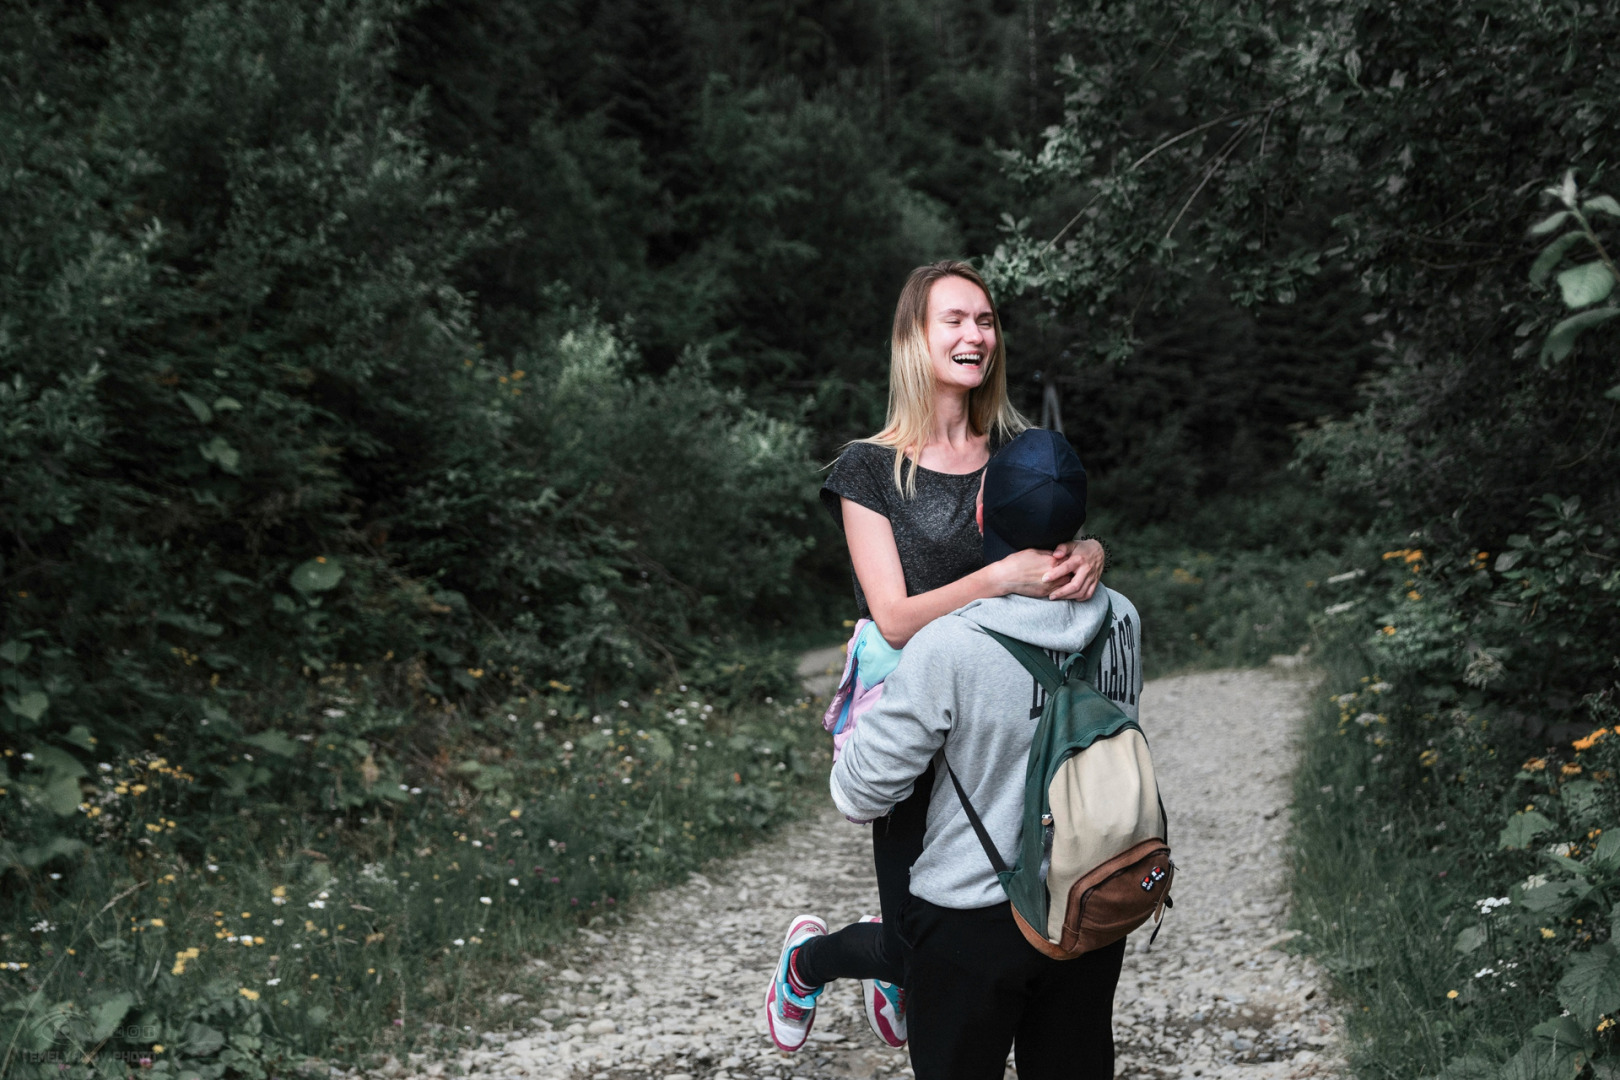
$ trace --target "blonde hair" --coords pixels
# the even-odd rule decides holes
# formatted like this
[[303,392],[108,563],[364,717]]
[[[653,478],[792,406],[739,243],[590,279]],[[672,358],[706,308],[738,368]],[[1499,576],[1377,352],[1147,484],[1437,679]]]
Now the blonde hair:
[[[981,288],[990,304],[996,340],[982,382],[968,394],[968,419],[970,431],[977,437],[994,431],[1004,442],[1032,425],[1011,404],[1007,392],[1005,343],[998,311],[982,278],[970,264],[957,260],[944,260],[914,269],[905,283],[896,306],[891,341],[891,364],[886,424],[878,434],[860,441],[895,449],[894,484],[905,498],[914,498],[919,457],[933,433],[936,388],[927,337],[929,300],[932,285],[947,277],[959,277]],[[902,462],[909,459],[909,467],[902,478]]]

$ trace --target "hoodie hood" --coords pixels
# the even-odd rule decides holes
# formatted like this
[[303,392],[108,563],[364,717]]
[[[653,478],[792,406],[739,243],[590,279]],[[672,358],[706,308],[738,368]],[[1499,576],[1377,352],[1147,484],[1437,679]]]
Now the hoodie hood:
[[1045,649],[1072,653],[1084,649],[1101,629],[1109,604],[1109,591],[1100,585],[1091,598],[1085,601],[1056,601],[1016,595],[976,600],[954,613],[980,626]]

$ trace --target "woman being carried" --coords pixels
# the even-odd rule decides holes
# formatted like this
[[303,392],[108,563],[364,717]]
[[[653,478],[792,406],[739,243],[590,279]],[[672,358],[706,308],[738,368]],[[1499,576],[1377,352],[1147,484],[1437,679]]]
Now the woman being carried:
[[[882,432],[844,448],[820,494],[850,546],[858,615],[871,623],[857,627],[840,696],[829,715],[843,736],[862,702],[848,699],[876,686],[906,642],[928,622],[978,599],[1014,594],[1084,600],[1092,594],[1103,569],[1103,548],[1089,539],[1050,552],[1025,550],[985,566],[975,518],[975,502],[983,469],[996,449],[1030,425],[1007,400],[1005,349],[998,315],[980,276],[966,262],[944,261],[913,270],[900,295],[893,324],[888,418]],[[882,914],[830,933],[822,919],[803,915],[792,922],[766,994],[767,1020],[776,1047],[789,1053],[805,1045],[822,987],[837,978],[861,979],[865,1012],[875,1032],[893,1047],[905,1044],[903,962],[897,917],[909,894],[909,871],[921,851],[932,770],[888,817],[873,823],[874,860]]]

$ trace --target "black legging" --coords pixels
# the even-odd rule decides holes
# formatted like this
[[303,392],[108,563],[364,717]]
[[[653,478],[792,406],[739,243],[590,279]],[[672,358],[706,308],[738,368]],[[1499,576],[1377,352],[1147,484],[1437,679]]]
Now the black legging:
[[912,795],[895,806],[889,815],[872,823],[873,856],[883,923],[854,923],[826,935],[810,939],[799,949],[796,959],[797,975],[809,985],[818,986],[840,978],[877,979],[896,984],[905,983],[904,947],[900,937],[901,912],[910,899],[909,882],[911,868],[923,850],[927,813],[935,776],[932,763],[917,781]]

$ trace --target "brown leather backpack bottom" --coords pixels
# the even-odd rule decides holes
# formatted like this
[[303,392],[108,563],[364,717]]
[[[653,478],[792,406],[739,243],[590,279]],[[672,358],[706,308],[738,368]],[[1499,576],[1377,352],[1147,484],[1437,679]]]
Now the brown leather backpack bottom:
[[1040,952],[1055,959],[1071,959],[1120,940],[1160,911],[1167,901],[1175,873],[1169,848],[1163,839],[1145,840],[1099,865],[1075,882],[1069,893],[1061,940],[1055,944],[1031,926],[1013,905],[1014,920],[1027,940]]

